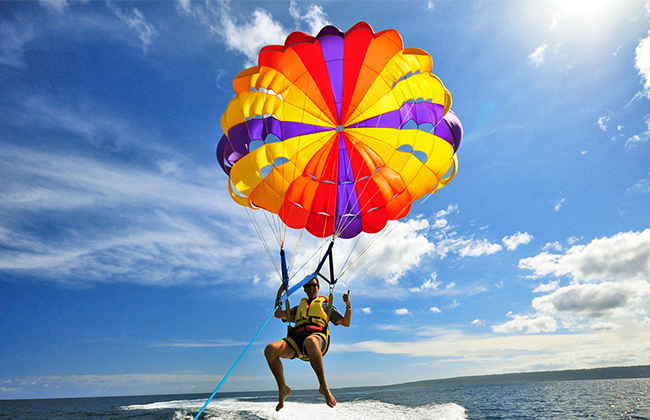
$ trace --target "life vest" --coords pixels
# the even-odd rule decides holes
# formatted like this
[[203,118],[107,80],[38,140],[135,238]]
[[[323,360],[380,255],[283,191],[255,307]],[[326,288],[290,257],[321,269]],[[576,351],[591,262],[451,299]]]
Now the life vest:
[[306,298],[302,298],[295,315],[295,324],[294,328],[306,324],[310,324],[325,328],[328,326],[328,314],[323,309],[322,303],[328,303],[328,298],[324,296],[319,296],[312,300],[311,305]]
[[323,309],[322,304],[328,302],[328,298],[324,296],[320,296],[311,301],[311,305],[306,298],[303,298],[297,308],[295,316],[295,322],[294,326],[288,328],[288,336],[283,340],[287,341],[296,352],[298,358],[305,361],[309,361],[309,358],[303,348],[297,344],[291,336],[294,333],[298,333],[306,331],[321,336],[325,343],[325,346],[321,353],[325,355],[329,348],[329,339],[330,337],[328,325],[328,314]]

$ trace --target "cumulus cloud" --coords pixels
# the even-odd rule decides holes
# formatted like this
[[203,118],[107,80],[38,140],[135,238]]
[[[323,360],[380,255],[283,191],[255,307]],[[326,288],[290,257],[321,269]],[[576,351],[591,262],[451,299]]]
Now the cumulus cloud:
[[600,321],[590,324],[591,329],[595,330],[596,331],[606,331],[613,330],[621,328],[621,326],[617,324],[610,322],[605,322]]
[[605,282],[598,284],[575,284],[561,288],[546,296],[535,298],[532,303],[533,308],[542,313],[555,314],[561,316],[566,315],[570,316],[583,315],[589,317],[601,317],[606,315],[614,317],[627,317],[645,313],[643,309],[646,299],[650,294],[650,281],[625,281],[623,282]]
[[[599,238],[586,245],[575,245],[563,253],[554,254],[545,252],[533,257],[520,260],[519,267],[535,272],[530,277],[554,276],[559,277],[566,276],[571,278],[571,285],[560,287],[560,281],[556,280],[538,286],[532,292],[549,294],[534,298],[532,302],[532,309],[536,312],[529,315],[508,315],[512,320],[492,328],[496,332],[526,331],[530,333],[552,331],[560,321],[563,327],[571,329],[590,328],[596,330],[609,330],[615,328],[612,324],[611,319],[630,319],[635,320],[640,316],[645,316],[648,308],[647,302],[650,295],[650,229],[640,232],[623,232],[610,237]],[[598,323],[586,324],[587,320],[598,318]]]
[[408,315],[410,313],[407,308],[403,308],[395,310],[395,314],[398,315]]
[[249,21],[239,25],[232,16],[224,8],[221,14],[220,21],[222,31],[217,32],[225,41],[228,48],[241,53],[247,57],[249,66],[255,65],[257,61],[257,54],[262,47],[269,44],[283,44],[288,33],[266,10],[259,8],[255,9],[252,13],[252,17]]
[[[362,234],[352,240],[341,240],[336,243],[334,255],[334,265],[339,271],[336,275],[339,279],[338,283],[341,288],[353,287],[361,293],[382,293],[387,294],[402,293],[407,291],[397,289],[401,278],[412,269],[420,264],[423,258],[432,252],[436,245],[426,237],[431,224],[425,219],[412,219],[405,222],[392,221],[382,232],[372,235]],[[292,259],[291,268],[292,279],[301,279],[312,272],[322,256],[328,243],[305,234],[299,242],[299,231],[288,233],[285,248]],[[267,278],[268,288],[277,283],[277,273],[271,273]],[[300,242],[300,246],[293,256],[290,247]],[[376,284],[382,284],[380,290],[372,289]],[[259,225],[266,225],[265,221],[259,220]],[[264,237],[273,238],[272,234]]]
[[555,332],[558,328],[557,321],[552,316],[548,315],[531,316],[527,315],[514,315],[510,312],[506,315],[512,319],[512,320],[502,324],[493,326],[492,330],[497,333],[509,334],[517,332],[526,332],[530,334],[534,334],[542,332]]
[[562,245],[557,241],[553,241],[555,242],[545,244],[542,248],[542,250],[546,251],[549,250],[561,251],[564,249]]
[[578,242],[582,238],[575,237],[571,237],[567,239],[567,242],[571,245],[572,245]]
[[371,308],[367,307],[363,307],[359,309],[361,310],[360,311],[365,314],[369,314],[368,315],[372,314]]
[[559,281],[555,280],[557,281],[552,281],[546,284],[540,284],[538,287],[533,290],[533,293],[544,293],[556,290],[559,288]]
[[615,279],[620,280],[650,279],[650,228],[640,232],[624,232],[613,236],[596,239],[586,245],[577,245],[573,246],[563,254],[553,254],[544,252],[536,256],[520,260],[519,267],[525,269],[534,271],[532,277],[537,277],[551,275],[558,276],[569,276],[578,281],[594,281]]
[[436,307],[431,307],[429,310],[434,313],[436,314],[441,313],[443,312],[438,308]]
[[[426,236],[430,223],[425,219],[413,219],[406,222],[393,222],[379,235],[364,235],[355,246],[363,252],[361,256],[350,269],[345,277],[373,279],[384,279],[389,284],[396,285],[401,277],[414,267],[419,265],[423,257],[432,252],[435,246]],[[337,245],[337,253],[343,256],[354,254],[355,241],[340,241]],[[339,267],[344,266],[344,262],[340,261]]]
[[548,43],[546,40],[545,42],[534,50],[528,57],[530,62],[537,67],[541,66],[544,62],[544,59],[546,51],[548,47]]
[[526,232],[522,233],[518,231],[517,233],[511,236],[507,236],[502,239],[502,241],[508,250],[514,250],[520,245],[529,244],[534,237]]

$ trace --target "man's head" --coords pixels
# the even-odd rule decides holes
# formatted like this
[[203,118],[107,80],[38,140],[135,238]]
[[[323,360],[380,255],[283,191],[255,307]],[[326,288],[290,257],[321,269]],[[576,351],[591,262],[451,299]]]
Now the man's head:
[[319,282],[317,278],[314,278],[308,282],[303,285],[303,288],[307,296],[310,301],[316,297],[317,297],[319,290]]

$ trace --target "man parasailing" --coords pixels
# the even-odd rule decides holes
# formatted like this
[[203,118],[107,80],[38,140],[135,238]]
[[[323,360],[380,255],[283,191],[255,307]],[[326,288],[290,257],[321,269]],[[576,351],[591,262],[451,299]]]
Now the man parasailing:
[[328,406],[333,407],[338,403],[329,389],[325,376],[323,358],[329,347],[329,322],[349,328],[351,320],[351,311],[350,290],[341,297],[347,306],[344,316],[329,302],[327,297],[318,295],[320,288],[318,278],[313,278],[303,286],[307,298],[303,298],[300,304],[290,309],[289,317],[281,305],[277,304],[281,298],[285,286],[280,287],[277,293],[275,317],[287,322],[292,320],[296,323],[288,328],[287,338],[268,344],[265,349],[265,355],[270,369],[278,385],[278,403],[276,412],[283,408],[285,399],[291,394],[291,388],[286,385],[281,358],[290,359],[298,358],[302,360],[309,361],[319,381],[319,393],[323,395]]

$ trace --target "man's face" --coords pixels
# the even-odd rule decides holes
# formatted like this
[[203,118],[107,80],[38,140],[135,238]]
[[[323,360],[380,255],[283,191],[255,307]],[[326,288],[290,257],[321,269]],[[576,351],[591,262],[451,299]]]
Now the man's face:
[[310,300],[314,298],[318,295],[319,290],[319,286],[316,280],[311,280],[303,286],[305,292]]

